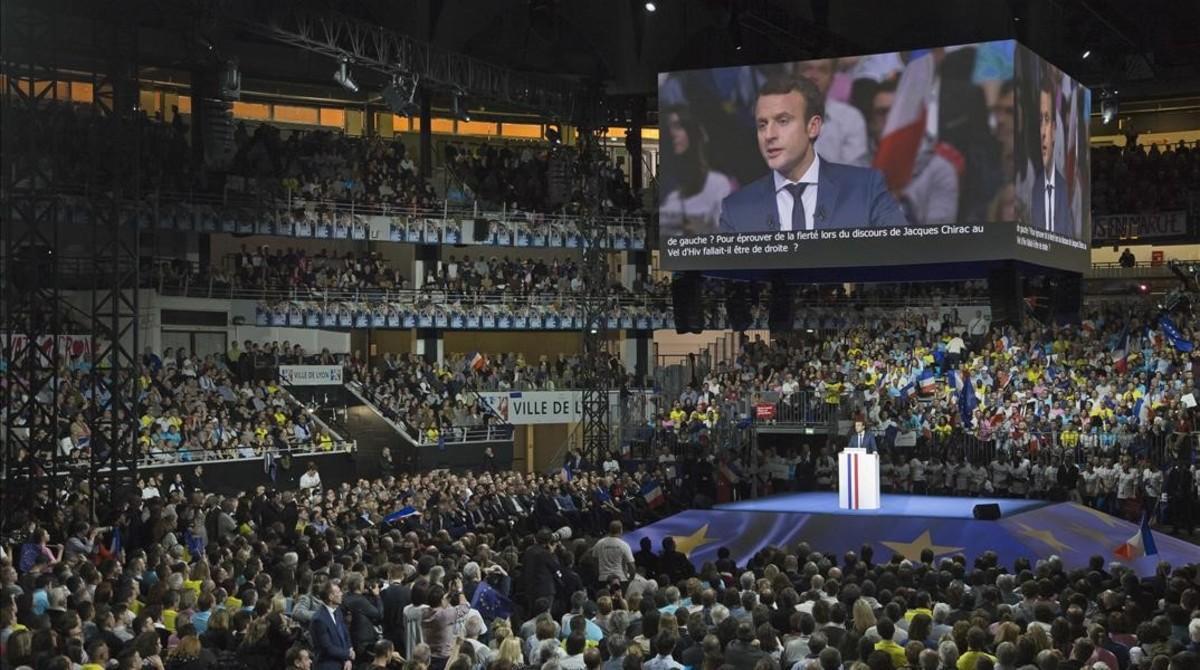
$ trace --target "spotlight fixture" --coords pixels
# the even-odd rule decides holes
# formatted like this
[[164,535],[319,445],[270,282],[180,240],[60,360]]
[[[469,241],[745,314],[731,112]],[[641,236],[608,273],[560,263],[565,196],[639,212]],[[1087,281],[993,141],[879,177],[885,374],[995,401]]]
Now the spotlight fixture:
[[392,79],[391,83],[382,90],[381,96],[392,112],[402,116],[412,117],[418,114],[420,107],[415,98],[418,87],[418,76],[414,75],[407,77],[397,73]]
[[546,128],[545,135],[546,139],[553,145],[557,145],[561,143],[561,128],[559,124],[549,124]]
[[470,116],[465,94],[461,91],[455,93],[452,102],[452,108],[451,110],[453,118],[463,121],[470,121]]
[[1119,110],[1119,105],[1115,90],[1111,94],[1103,95],[1100,102],[1101,108],[1101,117],[1104,124],[1109,124],[1118,116]]
[[646,2],[644,6],[646,11],[651,13],[655,12],[657,8],[655,2]]
[[339,62],[339,68],[333,73],[333,79],[344,88],[351,92],[357,93],[359,89],[358,85],[353,80],[350,75],[348,59],[342,58]]
[[1091,49],[1085,49],[1082,54],[1082,59],[1086,60],[1090,57],[1091,53]]

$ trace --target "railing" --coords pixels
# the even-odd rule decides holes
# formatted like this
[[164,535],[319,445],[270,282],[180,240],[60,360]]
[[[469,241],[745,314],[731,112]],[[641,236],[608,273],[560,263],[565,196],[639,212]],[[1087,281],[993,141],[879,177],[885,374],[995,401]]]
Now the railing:
[[[640,214],[599,215],[589,224],[581,214],[565,211],[545,213],[453,207],[445,200],[440,207],[428,208],[307,200],[291,197],[266,201],[248,196],[243,200],[195,194],[157,193],[140,202],[126,201],[124,216],[143,229],[162,229],[188,232],[250,234],[315,239],[402,242],[424,244],[470,244],[493,246],[582,248],[594,237],[602,248],[618,251],[646,249],[646,218]],[[87,194],[67,191],[60,193],[59,222],[81,224],[89,221]],[[599,236],[587,229],[592,224],[603,228]],[[487,235],[475,236],[475,231],[487,228]],[[486,226],[476,226],[477,222],[486,222]]]
[[[1136,460],[1144,456],[1156,466],[1169,465],[1181,457],[1192,464],[1200,453],[1200,433],[1156,432],[1088,432],[981,430],[964,430],[960,428],[935,429],[926,434],[921,431],[896,429],[873,431],[877,446],[885,457],[916,452],[928,456],[944,457],[955,456],[972,463],[986,463],[1010,458],[1014,453],[1032,457],[1048,455],[1067,457],[1080,466],[1086,465],[1091,458],[1119,460],[1122,455],[1132,455]],[[844,435],[838,438],[843,445],[848,438]]]
[[[290,446],[284,449],[252,450],[254,454],[240,453],[235,449],[219,449],[199,448],[170,452],[154,450],[136,459],[138,471],[184,466],[205,465],[224,463],[240,463],[262,461],[269,455],[276,460],[287,458],[332,456],[354,454],[357,450],[357,442],[340,441],[332,444],[330,449],[323,449],[314,444],[299,446]],[[39,463],[9,469],[4,476],[12,480],[19,480],[31,476],[37,477],[78,475],[89,471],[90,463],[80,460],[60,461],[57,469],[52,473]],[[97,472],[112,472],[111,466],[97,468]]]
[[439,446],[500,441],[511,441],[513,437],[513,426],[507,424],[479,426],[457,426],[439,431],[439,438],[432,438],[423,431],[417,430],[415,438],[403,424],[389,417],[388,413],[373,401],[360,383],[350,382],[345,385],[365,406],[382,418],[413,446]]

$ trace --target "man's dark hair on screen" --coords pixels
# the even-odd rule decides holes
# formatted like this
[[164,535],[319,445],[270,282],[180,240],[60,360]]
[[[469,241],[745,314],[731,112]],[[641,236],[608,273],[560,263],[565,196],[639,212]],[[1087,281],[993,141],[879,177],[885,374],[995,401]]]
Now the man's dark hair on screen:
[[806,78],[786,75],[770,77],[759,89],[758,98],[767,95],[785,95],[793,91],[800,92],[805,102],[806,118],[804,119],[805,123],[814,116],[824,117],[824,99],[816,85]]
[[1039,94],[1044,93],[1048,94],[1051,106],[1051,120],[1056,122],[1057,106],[1057,92],[1054,83],[1054,79],[1057,74],[1052,68],[1045,68],[1040,79]]

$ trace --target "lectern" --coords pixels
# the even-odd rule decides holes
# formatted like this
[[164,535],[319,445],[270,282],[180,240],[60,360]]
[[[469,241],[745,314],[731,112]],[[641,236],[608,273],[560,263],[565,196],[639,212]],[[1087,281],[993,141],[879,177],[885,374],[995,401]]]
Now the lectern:
[[845,448],[839,455],[839,507],[843,509],[856,509],[871,510],[880,508],[879,457],[877,453],[868,454],[864,448]]

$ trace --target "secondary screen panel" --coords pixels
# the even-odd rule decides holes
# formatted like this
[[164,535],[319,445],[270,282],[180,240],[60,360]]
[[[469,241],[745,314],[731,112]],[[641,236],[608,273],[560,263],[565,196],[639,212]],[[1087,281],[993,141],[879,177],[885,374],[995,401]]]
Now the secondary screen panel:
[[[660,237],[664,266],[670,269],[726,269],[858,266],[1014,258],[1020,207],[1016,180],[1016,42],[1003,41],[844,58],[666,73],[659,76],[662,157],[659,189]],[[1070,259],[1038,258],[1038,262],[1059,265]],[[1082,232],[1073,238],[1086,255]]]

